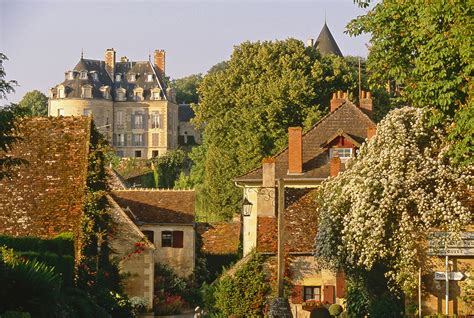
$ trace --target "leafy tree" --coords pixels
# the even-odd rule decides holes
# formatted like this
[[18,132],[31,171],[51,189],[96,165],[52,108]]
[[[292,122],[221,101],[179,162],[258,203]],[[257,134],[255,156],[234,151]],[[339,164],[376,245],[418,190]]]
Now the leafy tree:
[[176,99],[178,104],[185,104],[198,103],[198,95],[197,91],[198,87],[202,80],[202,74],[194,74],[180,79],[176,79],[171,81],[171,86],[176,92]]
[[[451,165],[443,156],[444,146],[444,130],[433,130],[429,123],[429,110],[406,107],[392,112],[378,125],[377,133],[369,142],[361,147],[359,156],[348,163],[349,168],[336,178],[329,179],[321,188],[319,217],[315,253],[323,267],[343,270],[349,275],[354,275],[355,271],[364,271],[368,282],[379,280],[373,277],[386,277],[390,286],[395,290],[401,290],[408,294],[416,290],[417,274],[418,268],[426,265],[426,249],[422,246],[426,243],[428,233],[434,229],[456,233],[472,222],[472,213],[463,203],[467,186],[472,180],[472,170]],[[380,269],[381,263],[383,275],[370,275],[374,269]]]
[[223,218],[228,218],[237,210],[241,195],[231,179],[258,166],[262,158],[273,154],[287,145],[287,127],[314,123],[326,112],[330,97],[334,91],[351,89],[357,86],[356,75],[343,58],[332,55],[323,57],[313,48],[306,47],[301,41],[290,39],[283,41],[250,43],[246,42],[235,48],[230,60],[216,71],[206,75],[199,88],[200,102],[194,109],[196,113],[194,124],[204,129],[204,142],[194,154],[199,154],[199,161],[194,161],[193,172],[198,170],[196,183],[202,186],[199,196],[207,201],[204,205],[209,213],[219,215]]
[[[449,139],[451,143],[450,154],[455,161],[466,164],[473,162],[474,140],[473,136],[474,126],[474,109],[472,77],[474,69],[474,52],[473,48],[474,30],[474,7],[471,1],[458,0],[442,1],[431,1],[427,6],[425,1],[417,0],[408,2],[400,0],[386,0],[379,3],[365,15],[353,20],[348,26],[348,32],[353,35],[371,33],[370,50],[368,58],[367,69],[370,74],[370,83],[374,86],[385,86],[388,81],[395,81],[401,88],[401,97],[408,103],[416,107],[431,107],[430,117],[432,125],[441,124],[449,127]],[[364,6],[370,1],[355,1]]]
[[158,188],[173,188],[175,185],[175,181],[178,179],[181,169],[182,171],[186,164],[186,153],[182,150],[177,150],[173,151],[168,151],[165,155],[151,159],[153,166],[153,177],[155,181],[155,186]]
[[27,92],[19,103],[19,107],[21,107],[25,109],[28,115],[33,116],[48,116],[48,98],[41,92],[37,90],[30,91],[32,92]]

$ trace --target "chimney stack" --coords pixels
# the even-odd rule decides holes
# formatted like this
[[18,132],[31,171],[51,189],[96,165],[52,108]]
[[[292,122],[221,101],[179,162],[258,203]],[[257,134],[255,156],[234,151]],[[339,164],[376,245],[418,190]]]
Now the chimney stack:
[[367,91],[361,91],[361,94],[359,102],[360,103],[360,107],[367,115],[372,116],[373,109],[373,105],[371,95],[371,93]]
[[161,77],[164,78],[165,74],[165,55],[166,55],[164,50],[155,50],[154,53],[154,63],[159,72]]
[[330,176],[333,177],[337,176],[339,173],[341,169],[341,161],[339,157],[334,157],[330,159]]
[[302,174],[303,170],[302,169],[302,127],[289,127],[288,130],[289,141],[288,152],[288,174]]
[[275,207],[276,205],[274,201],[275,199],[275,158],[272,157],[268,158],[264,158],[262,161],[262,190],[258,194],[257,202],[258,212],[258,216],[275,216]]
[[369,127],[367,130],[367,139],[370,140],[376,133],[376,127]]
[[116,53],[114,49],[112,47],[111,49],[107,49],[105,52],[104,58],[105,62],[105,67],[106,71],[111,79],[114,81],[115,71]]
[[346,93],[345,93],[341,91],[336,91],[338,92],[333,93],[332,100],[331,98],[330,105],[330,112],[333,112],[345,102],[347,97]]
[[311,38],[307,40],[307,46],[309,47],[313,47],[314,45],[314,39]]

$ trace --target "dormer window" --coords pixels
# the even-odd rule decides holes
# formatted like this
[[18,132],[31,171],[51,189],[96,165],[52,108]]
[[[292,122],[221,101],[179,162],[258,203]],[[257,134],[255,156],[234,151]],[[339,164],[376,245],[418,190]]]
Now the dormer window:
[[90,85],[86,85],[82,87],[82,98],[88,98],[86,99],[92,98],[92,86]]
[[156,88],[151,90],[151,100],[161,100],[161,90],[158,88]]
[[118,101],[125,101],[126,99],[126,90],[122,88],[120,88],[116,90],[116,97]]
[[82,70],[80,73],[80,79],[83,80],[89,79],[88,78],[87,73],[89,73],[85,70]]
[[331,148],[330,151],[330,158],[337,157],[338,157],[342,160],[340,161],[345,161],[352,157],[353,155],[353,149],[351,148]]
[[129,79],[130,82],[135,82],[137,77],[137,75],[135,74],[130,74]]
[[121,80],[121,74],[116,74],[115,76],[115,80],[116,82],[120,82]]
[[68,79],[66,80],[74,80],[74,71],[68,71],[67,74],[66,78]]
[[147,76],[147,80],[148,82],[152,82],[153,80],[153,74],[148,74]]
[[98,78],[98,73],[96,71],[92,71],[91,74],[94,81],[98,81],[99,77]]
[[58,98],[65,98],[66,96],[65,91],[65,87],[61,85],[61,87],[60,85],[57,89],[58,95],[57,94]]
[[134,94],[134,100],[138,101],[142,101],[143,99],[143,88],[137,88],[133,90]]
[[100,90],[102,93],[104,99],[110,99],[110,87],[108,86],[102,86],[100,89]]

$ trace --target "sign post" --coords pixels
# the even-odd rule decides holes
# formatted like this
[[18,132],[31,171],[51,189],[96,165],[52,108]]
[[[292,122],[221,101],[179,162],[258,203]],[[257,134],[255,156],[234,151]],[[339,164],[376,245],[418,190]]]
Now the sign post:
[[445,314],[448,315],[449,313],[449,257],[450,256],[446,255],[445,260],[445,282],[446,286],[445,305]]

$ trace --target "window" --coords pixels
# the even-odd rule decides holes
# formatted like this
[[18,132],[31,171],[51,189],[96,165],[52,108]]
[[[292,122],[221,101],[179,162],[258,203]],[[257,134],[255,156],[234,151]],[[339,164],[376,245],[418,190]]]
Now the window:
[[87,72],[88,71],[84,70],[80,72],[80,79],[84,79],[82,80],[88,79]]
[[304,286],[304,300],[316,300],[321,301],[321,287],[319,286]]
[[147,80],[148,82],[152,82],[153,80],[153,74],[148,74],[147,76]]
[[137,78],[136,74],[131,74],[129,77],[129,81],[131,82],[135,82],[136,80],[136,76]]
[[[110,87],[108,86],[102,86],[100,89],[101,93],[102,92],[104,100],[105,99],[110,99]],[[95,72],[94,74],[96,74]]]
[[159,151],[157,150],[153,150],[152,153],[152,157],[154,158],[159,156]]
[[59,98],[65,98],[65,89],[63,88],[59,88],[58,91]]
[[61,108],[57,110],[58,114],[58,116],[64,116],[64,109]]
[[121,158],[125,157],[124,156],[124,151],[122,150],[117,150],[116,153],[117,156]]
[[92,98],[92,87],[89,85],[87,85],[82,87],[82,98]]
[[141,158],[141,151],[140,150],[136,150],[135,153],[135,157],[137,158]]
[[70,80],[74,80],[74,71],[69,71],[67,74],[67,79]]
[[133,137],[133,146],[142,146],[144,145],[143,140],[143,134],[134,134]]
[[142,231],[144,235],[145,235],[149,242],[154,243],[154,231],[150,230],[146,230]]
[[86,116],[91,116],[92,114],[92,110],[90,109],[84,109],[83,111],[83,115]]
[[156,88],[151,91],[151,99],[154,100],[161,100],[161,90],[158,88]]
[[126,96],[125,93],[126,93],[125,89],[121,88],[120,88],[118,89],[117,90],[117,99],[118,101],[122,101],[126,100]]
[[153,133],[152,136],[152,146],[154,147],[158,147],[159,145],[159,134],[157,133]]
[[97,81],[99,79],[98,74],[96,71],[92,71],[91,74],[94,81]]
[[138,101],[142,101],[143,99],[143,89],[141,88],[138,88],[134,89],[134,100]]
[[124,121],[123,120],[123,111],[117,111],[116,116],[116,124],[121,125],[122,125]]
[[116,74],[115,76],[115,80],[116,82],[120,82],[121,80],[121,74]]
[[115,134],[115,145],[118,146],[125,146],[125,134]]
[[330,151],[330,158],[337,157],[338,157],[342,160],[351,158],[352,156],[353,149],[351,148],[331,148]]
[[184,232],[182,231],[162,231],[161,238],[161,246],[164,247],[183,248],[183,236]]
[[136,112],[134,116],[132,116],[133,118],[132,124],[132,128],[137,129],[143,129],[143,116],[140,112]]
[[161,124],[161,118],[159,113],[157,112],[153,112],[151,115],[152,123],[152,127],[150,128],[155,129],[160,128]]

